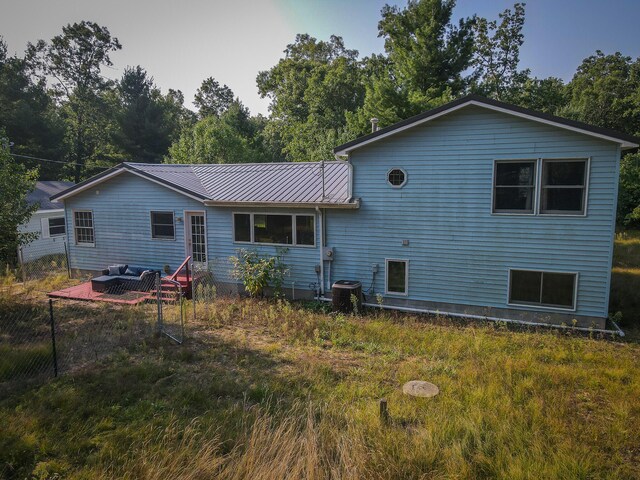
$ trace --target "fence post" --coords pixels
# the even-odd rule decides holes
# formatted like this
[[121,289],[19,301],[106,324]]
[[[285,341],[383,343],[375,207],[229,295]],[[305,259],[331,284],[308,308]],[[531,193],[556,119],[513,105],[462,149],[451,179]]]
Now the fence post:
[[[192,262],[191,277],[191,291],[193,307],[193,318],[194,322],[195,322],[197,318],[196,313],[196,304],[197,286],[195,283],[195,271]],[[188,264],[187,262],[187,266],[188,268]]]
[[162,315],[162,299],[161,284],[160,273],[156,273],[155,285],[156,285],[157,309],[157,326],[158,332],[162,332],[162,326],[163,322]]
[[23,253],[23,249],[21,245],[18,248],[18,257],[23,284],[27,283],[26,282],[26,272],[24,264]]
[[66,264],[67,266],[68,278],[71,279],[71,270],[69,260],[69,256],[66,238],[63,242],[64,247]]
[[54,369],[54,377],[58,377],[58,370],[57,353],[55,333],[55,326],[53,308],[53,303],[52,299],[49,299],[49,311],[51,332],[52,350],[53,361]]

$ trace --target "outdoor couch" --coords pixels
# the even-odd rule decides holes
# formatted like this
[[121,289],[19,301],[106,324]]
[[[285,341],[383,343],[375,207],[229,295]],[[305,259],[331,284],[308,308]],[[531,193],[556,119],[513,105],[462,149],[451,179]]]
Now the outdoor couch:
[[151,290],[155,285],[156,274],[165,275],[161,270],[147,267],[121,264],[122,265],[112,265],[102,271],[102,276],[96,277],[92,279],[92,290],[100,292],[115,291],[138,291],[145,292]]

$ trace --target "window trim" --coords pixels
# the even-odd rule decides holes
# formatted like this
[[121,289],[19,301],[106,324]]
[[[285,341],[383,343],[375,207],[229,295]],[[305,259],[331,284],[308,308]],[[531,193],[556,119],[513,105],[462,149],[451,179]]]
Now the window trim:
[[[526,216],[559,217],[563,218],[572,217],[588,217],[589,188],[590,184],[591,156],[583,157],[540,157],[533,159],[531,157],[521,158],[495,158],[493,162],[491,185],[490,215],[494,216]],[[584,213],[562,213],[558,212],[550,213],[541,213],[542,189],[542,166],[543,162],[548,160],[555,161],[587,161],[584,194]],[[498,162],[523,162],[526,161],[536,161],[535,173],[536,177],[534,184],[534,209],[533,213],[504,212],[495,212],[494,207],[496,172]]]
[[[150,236],[152,240],[157,241],[176,241],[176,229],[175,212],[167,210],[166,211],[162,210],[150,210],[149,214],[150,224]],[[153,221],[153,214],[172,214],[173,237],[162,237],[154,236]]]
[[[317,218],[315,213],[286,213],[273,211],[261,212],[232,211],[232,229],[231,234],[233,243],[243,245],[269,246],[284,247],[290,248],[294,247],[299,248],[317,248]],[[293,238],[291,244],[277,243],[264,243],[255,241],[254,219],[254,215],[282,215],[292,217],[292,234]],[[313,237],[314,241],[312,245],[300,244],[297,243],[297,216],[308,216],[313,217]],[[235,238],[235,215],[250,215],[250,241],[237,241]]]
[[[506,305],[523,308],[531,308],[539,310],[566,312],[576,312],[578,306],[577,302],[578,298],[579,272],[573,271],[547,270],[514,267],[509,267],[508,271],[507,296]],[[553,306],[542,304],[516,303],[511,302],[510,298],[512,274],[512,271],[522,271],[540,273],[542,274],[542,284],[544,283],[543,279],[544,273],[573,275],[575,279],[574,283],[572,303],[573,304],[572,308]]]
[[[503,216],[534,216],[537,214],[538,194],[537,182],[539,177],[538,172],[538,168],[539,158],[516,158],[494,159],[493,166],[491,188],[491,202],[490,207],[492,215]],[[533,188],[533,208],[531,212],[520,212],[516,210],[508,211],[496,211],[495,206],[496,181],[497,167],[498,163],[522,163],[525,162],[534,162],[534,180],[532,186],[528,188]]]
[[[587,217],[591,163],[591,157],[576,157],[562,158],[550,157],[548,158],[539,158],[539,165],[540,178],[539,185],[539,200],[537,204],[538,215],[546,217]],[[573,212],[563,213],[560,211],[555,211],[548,213],[542,213],[542,192],[543,188],[542,183],[542,175],[544,163],[545,161],[558,162],[576,162],[580,161],[585,162],[585,183],[583,187],[583,212],[579,213]]]
[[[409,293],[409,259],[395,258],[385,258],[385,295],[397,296],[408,297]],[[389,267],[388,269],[389,262],[404,262],[406,266],[405,271],[405,293],[397,292],[390,292],[388,288],[388,279]]]
[[[408,176],[406,170],[400,167],[393,167],[388,170],[386,174],[386,182],[390,187],[395,189],[399,189],[405,186],[408,180]],[[400,170],[404,175],[404,181],[399,185],[394,185],[389,181],[389,177],[390,173],[395,170]]]
[[[55,238],[62,237],[66,236],[67,232],[66,223],[66,219],[63,214],[62,216],[47,217],[47,221],[48,231],[49,232],[48,237],[51,238]],[[50,225],[51,220],[56,220],[59,219],[63,219],[64,223],[64,232],[62,233],[55,234],[51,234],[51,223]],[[94,233],[94,241],[95,239],[95,231]]]
[[[95,248],[96,244],[95,219],[93,210],[89,209],[73,209],[72,211],[73,219],[74,245],[79,247],[86,248]],[[78,242],[77,232],[77,228],[89,228],[87,227],[78,227],[76,224],[76,213],[80,213],[85,212],[91,213],[92,226],[91,228],[93,232],[93,243],[85,242]]]

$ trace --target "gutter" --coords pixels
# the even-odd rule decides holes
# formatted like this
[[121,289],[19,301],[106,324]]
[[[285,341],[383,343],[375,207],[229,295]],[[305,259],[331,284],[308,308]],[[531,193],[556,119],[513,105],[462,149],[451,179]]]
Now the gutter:
[[360,203],[359,198],[353,201],[349,199],[348,203],[308,202],[310,203],[290,202],[283,202],[271,201],[261,202],[239,201],[225,201],[205,200],[203,205],[210,206],[233,207],[271,207],[294,208],[316,208],[357,209],[360,207]]
[[[621,337],[626,335],[615,322],[609,319],[615,328],[614,330],[600,329],[584,327],[577,327],[562,325],[556,325],[547,323],[526,321],[499,317],[486,316],[448,312],[437,310],[387,305],[381,305],[374,303],[363,302],[362,306],[402,311],[412,313],[420,313],[438,315],[449,317],[470,319],[477,320],[485,320],[497,322],[503,322],[529,326],[553,328],[566,330],[617,335]],[[332,300],[328,298],[321,298],[321,300],[328,301]]]

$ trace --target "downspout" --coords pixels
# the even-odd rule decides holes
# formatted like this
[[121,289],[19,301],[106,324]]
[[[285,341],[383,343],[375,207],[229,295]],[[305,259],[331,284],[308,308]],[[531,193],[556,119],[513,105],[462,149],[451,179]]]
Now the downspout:
[[321,211],[317,205],[315,208],[318,217],[320,234],[319,249],[320,280],[320,287],[319,285],[320,292],[320,296],[323,297],[324,295],[324,261],[323,257],[324,237],[324,232],[323,217]]

